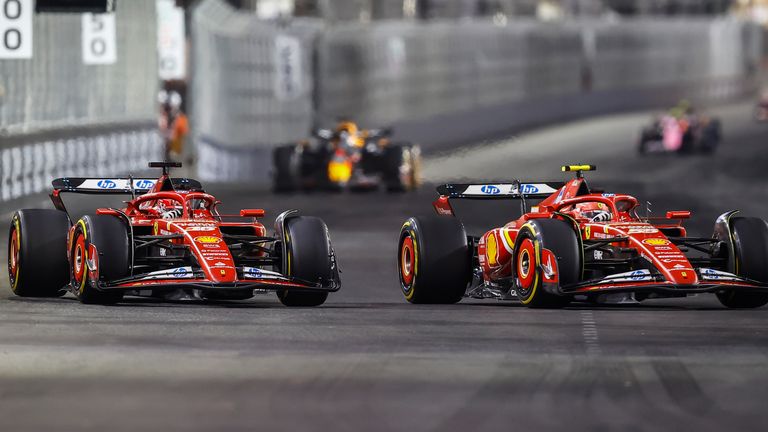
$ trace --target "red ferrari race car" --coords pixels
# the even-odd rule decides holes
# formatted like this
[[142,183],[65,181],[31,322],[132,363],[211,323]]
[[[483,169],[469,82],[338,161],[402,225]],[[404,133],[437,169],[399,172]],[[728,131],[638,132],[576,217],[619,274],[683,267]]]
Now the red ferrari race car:
[[[690,217],[690,211],[671,211],[659,219],[638,216],[638,199],[628,195],[592,192],[581,172],[596,169],[590,165],[563,166],[563,171],[575,171],[577,176],[566,183],[450,184],[438,187],[439,197],[433,204],[439,216],[407,219],[400,232],[398,265],[401,288],[407,300],[413,303],[455,303],[466,297],[478,298],[515,299],[530,307],[563,307],[573,300],[602,301],[618,297],[634,302],[650,298],[677,297],[700,293],[714,293],[723,305],[733,308],[754,308],[768,304],[768,226],[764,220],[750,217],[735,217],[736,211],[725,213],[716,220],[713,237],[689,237],[682,221]],[[502,227],[493,229],[478,237],[468,236],[462,223],[455,217],[451,202],[455,199],[521,199],[522,216]],[[542,200],[527,210],[526,200]]]
[[[111,304],[121,301],[124,295],[163,297],[174,293],[205,300],[244,300],[252,297],[254,292],[275,291],[282,303],[288,306],[316,306],[325,302],[329,292],[336,292],[341,286],[335,255],[325,223],[320,218],[298,215],[296,210],[285,211],[275,219],[275,235],[267,236],[267,228],[257,220],[265,215],[262,209],[243,209],[236,215],[222,215],[217,209],[220,202],[213,196],[204,192],[197,180],[169,177],[168,168],[182,166],[178,163],[149,163],[150,167],[163,168],[163,175],[158,179],[112,178],[63,178],[54,180],[51,198],[56,209],[30,209],[17,211],[11,221],[8,249],[8,266],[11,289],[17,295],[27,297],[54,297],[64,295],[68,289],[84,303]],[[63,197],[69,194],[128,194],[133,197],[121,208],[98,208],[94,213],[77,218],[66,208]]]

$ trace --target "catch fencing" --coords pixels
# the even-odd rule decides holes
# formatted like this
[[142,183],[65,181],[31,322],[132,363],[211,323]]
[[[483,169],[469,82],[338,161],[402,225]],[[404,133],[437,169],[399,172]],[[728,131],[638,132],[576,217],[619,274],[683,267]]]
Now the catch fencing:
[[[32,57],[21,59],[0,59],[0,202],[49,189],[52,178],[70,175],[110,175],[146,167],[146,160],[162,157],[162,142],[157,133],[157,95],[158,83],[156,13],[154,0],[120,1],[114,13],[114,61],[109,60],[86,63],[83,40],[84,25],[102,26],[102,22],[87,20],[83,14],[46,13],[32,15]],[[25,7],[34,2],[20,3]]]
[[153,118],[156,112],[157,90],[157,66],[154,0],[121,1],[115,11],[116,35],[116,61],[112,64],[84,64],[81,45],[82,29],[82,14],[34,14],[33,19],[33,55],[31,59],[0,59],[0,125],[5,134],[16,134],[45,129],[105,123],[133,122]]
[[313,124],[314,46],[322,28],[320,20],[298,19],[287,22],[259,21],[255,15],[238,11],[222,1],[203,1],[193,12],[193,63],[192,98],[193,108],[192,123],[194,130],[199,173],[203,179],[226,180],[243,180],[251,177],[250,172],[259,169],[266,171],[268,166],[261,161],[262,154],[255,154],[251,149],[272,147],[276,143],[296,141],[305,137]]
[[[312,20],[258,21],[254,15],[234,10],[221,0],[205,0],[195,12],[193,29],[195,68],[193,91],[193,128],[200,158],[200,176],[207,180],[266,182],[271,164],[270,151],[273,146],[306,138],[312,125],[327,126],[342,117],[355,119],[366,126],[394,125],[398,138],[419,141],[429,149],[496,136],[525,127],[615,111],[652,108],[671,104],[684,97],[698,104],[732,99],[755,90],[762,54],[762,30],[753,24],[730,18],[640,19],[625,21],[568,21],[552,23],[511,19],[504,27],[477,20],[433,21],[375,21],[371,23],[341,23],[325,26]],[[297,90],[287,95],[283,88],[287,83]]]

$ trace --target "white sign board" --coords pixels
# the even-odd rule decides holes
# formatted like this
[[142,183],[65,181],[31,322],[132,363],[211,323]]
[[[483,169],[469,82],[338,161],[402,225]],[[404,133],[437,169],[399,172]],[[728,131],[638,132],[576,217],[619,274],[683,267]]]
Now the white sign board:
[[0,59],[28,59],[32,58],[33,48],[33,26],[32,22],[33,12],[33,0],[0,0]]
[[184,14],[183,9],[175,6],[175,0],[157,0],[156,6],[157,12],[158,50],[159,76],[161,80],[178,80],[185,79],[186,75],[186,47]]
[[275,97],[279,100],[292,100],[301,96],[303,92],[302,69],[302,51],[299,39],[295,37],[281,35],[276,37],[275,42]]
[[86,13],[82,15],[82,47],[83,63],[88,65],[109,64],[114,64],[117,59],[116,34],[115,13],[101,14]]

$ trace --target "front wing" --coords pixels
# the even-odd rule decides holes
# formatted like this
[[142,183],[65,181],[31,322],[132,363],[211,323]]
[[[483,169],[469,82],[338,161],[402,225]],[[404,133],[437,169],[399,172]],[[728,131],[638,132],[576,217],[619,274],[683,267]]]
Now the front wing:
[[251,267],[238,268],[238,274],[245,276],[234,282],[221,283],[205,278],[201,271],[191,271],[181,272],[177,269],[173,269],[130,277],[114,281],[101,281],[95,288],[101,291],[131,291],[149,289],[156,291],[170,291],[178,289],[193,289],[219,291],[266,290],[278,291],[284,289],[333,292],[338,291],[342,285],[338,280],[332,279],[313,282],[264,270],[253,272]]
[[708,278],[699,271],[699,282],[695,284],[680,284],[668,281],[659,275],[648,276],[643,280],[627,280],[631,278],[616,278],[612,281],[608,278],[588,281],[577,284],[562,287],[557,284],[545,284],[545,290],[558,295],[582,295],[623,292],[644,292],[671,295],[680,294],[713,293],[724,291],[737,291],[768,292],[768,284],[732,275],[725,279]]

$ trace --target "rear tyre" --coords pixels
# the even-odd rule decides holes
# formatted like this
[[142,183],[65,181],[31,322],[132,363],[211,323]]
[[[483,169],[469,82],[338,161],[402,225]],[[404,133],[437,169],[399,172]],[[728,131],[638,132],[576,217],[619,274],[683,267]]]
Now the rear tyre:
[[414,217],[407,220],[401,230],[399,240],[398,268],[401,288],[407,301],[417,304],[453,304],[461,300],[472,277],[472,255],[463,223],[452,217],[441,217],[419,218]]
[[386,189],[390,192],[404,192],[414,190],[418,187],[419,182],[420,158],[420,151],[419,147],[408,144],[394,144],[386,147],[383,156],[383,177]]
[[[78,299],[84,304],[114,304],[123,299],[123,293],[119,291],[100,291],[97,287],[100,281],[111,281],[128,276],[130,271],[130,247],[128,228],[124,222],[114,216],[100,215],[86,215],[79,220],[76,225],[70,252],[71,262],[71,284]],[[90,271],[95,267],[96,271]]]
[[15,295],[26,297],[57,297],[64,294],[68,278],[68,266],[66,253],[69,222],[65,213],[59,210],[41,209],[29,209],[16,212],[11,221],[8,245],[8,267],[10,286]]
[[[733,243],[735,255],[734,264],[729,264],[728,272],[764,283],[768,283],[768,226],[763,219],[748,217],[733,217],[730,223],[733,239]],[[725,291],[717,293],[717,297],[722,304],[729,308],[756,308],[768,304],[768,293]]]
[[565,221],[554,219],[538,219],[526,223],[520,230],[515,243],[513,259],[513,272],[517,295],[523,305],[533,308],[560,308],[565,306],[571,301],[570,297],[557,295],[546,292],[543,287],[542,260],[542,249],[549,249],[557,259],[558,281],[561,286],[579,282],[581,276],[583,260],[581,246],[578,236],[571,225]]
[[[309,282],[328,281],[335,279],[335,264],[332,257],[332,251],[326,225],[320,218],[307,216],[292,217],[285,221],[285,238],[287,253],[286,268],[282,270],[284,274]],[[310,307],[322,305],[328,297],[328,291],[314,291],[288,290],[278,290],[278,297],[283,305],[291,307]]]
[[274,149],[273,154],[273,162],[274,166],[273,179],[273,191],[280,192],[286,193],[295,191],[298,187],[297,165],[295,158],[297,157],[296,146],[292,145],[284,145]]

